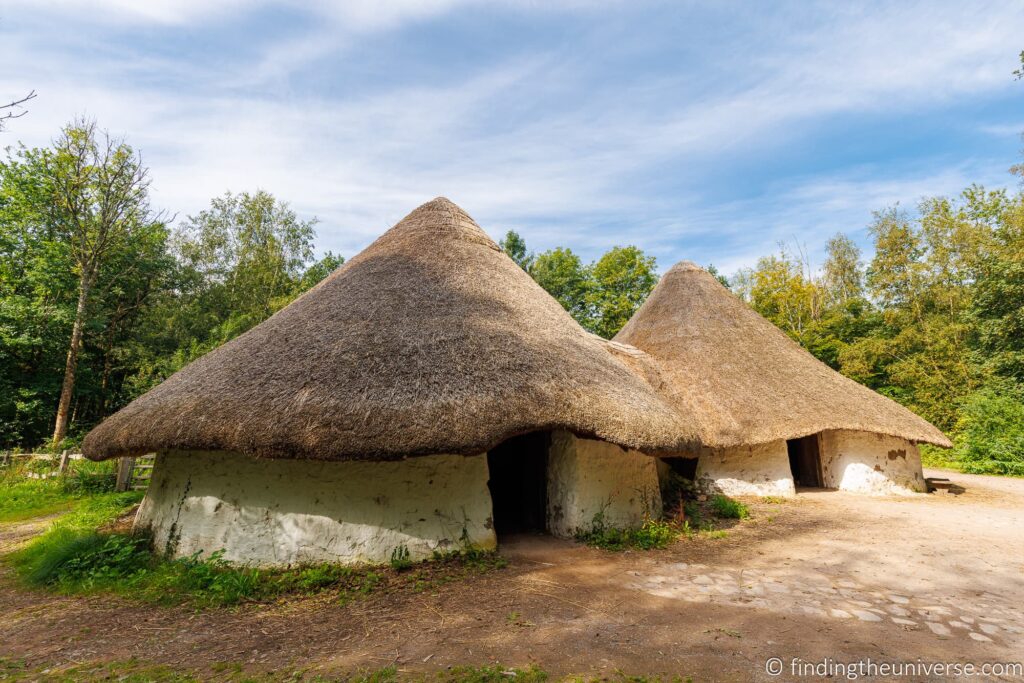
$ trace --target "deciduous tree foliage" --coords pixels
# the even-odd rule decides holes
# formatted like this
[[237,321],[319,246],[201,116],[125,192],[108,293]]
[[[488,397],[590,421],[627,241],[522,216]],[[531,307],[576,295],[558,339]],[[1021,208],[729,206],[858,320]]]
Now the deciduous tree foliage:
[[935,197],[922,201],[913,213],[894,206],[876,213],[868,229],[874,243],[874,256],[864,268],[856,245],[842,234],[829,240],[824,267],[814,272],[789,251],[761,259],[756,267],[732,277],[734,291],[817,357],[843,373],[904,404],[955,436],[956,453],[971,470],[1013,473],[1024,468],[1024,454],[1018,429],[1001,429],[1024,411],[1022,384],[1024,380],[1024,193],[990,192],[973,185],[956,198]]
[[585,265],[571,249],[559,247],[536,255],[527,251],[525,240],[514,231],[509,231],[500,244],[503,250],[521,266],[585,328],[608,339],[614,336],[626,323],[657,283],[656,261],[634,246],[614,247],[594,263]]
[[65,128],[50,149],[14,148],[0,164],[0,449],[40,447],[48,438],[58,449],[68,433],[74,440],[95,423],[194,358],[255,325],[327,275],[344,260],[329,252],[320,262],[312,262],[313,221],[302,221],[285,205],[264,192],[216,197],[208,209],[183,221],[173,232],[149,209],[147,172],[139,157],[125,142],[110,138],[90,122],[77,121]]
[[[147,171],[132,148],[99,132],[91,122],[68,125],[49,149],[14,148],[0,164],[0,448],[33,447],[64,438],[63,418],[72,439],[190,361],[258,324],[338,268],[345,259],[329,252],[317,262],[313,259],[316,220],[302,220],[287,204],[262,191],[216,196],[207,208],[168,227],[149,207]],[[824,263],[814,268],[803,249],[786,246],[726,278],[708,266],[720,282],[828,365],[913,409],[954,436],[954,456],[970,471],[1024,474],[1024,257],[1024,190],[1015,194],[970,186],[959,197],[926,198],[910,211],[898,206],[878,210],[867,229],[873,244],[867,259],[850,237],[838,233],[827,242]],[[590,264],[565,246],[534,254],[520,234],[509,230],[500,246],[587,330],[611,338],[645,300],[657,282],[656,261],[634,246],[614,247]]]

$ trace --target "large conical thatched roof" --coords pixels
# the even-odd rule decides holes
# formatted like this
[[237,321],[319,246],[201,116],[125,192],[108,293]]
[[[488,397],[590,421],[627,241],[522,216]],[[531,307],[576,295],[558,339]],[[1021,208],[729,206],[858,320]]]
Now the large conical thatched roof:
[[263,457],[327,459],[391,459],[431,453],[478,453],[513,435],[540,429],[562,429],[649,451],[678,448],[693,437],[684,420],[601,341],[590,336],[456,205],[441,197],[423,205],[313,289],[262,324],[189,365],[94,429],[82,445],[87,457],[99,459],[163,449],[232,450]]
[[654,358],[660,372],[661,392],[680,414],[697,422],[701,440],[707,447],[718,448],[795,438],[830,429],[862,430],[944,446],[951,445],[948,439],[935,427],[902,406],[845,377],[814,358],[770,322],[759,315],[720,284],[711,274],[685,260],[671,269],[615,340],[634,346]]

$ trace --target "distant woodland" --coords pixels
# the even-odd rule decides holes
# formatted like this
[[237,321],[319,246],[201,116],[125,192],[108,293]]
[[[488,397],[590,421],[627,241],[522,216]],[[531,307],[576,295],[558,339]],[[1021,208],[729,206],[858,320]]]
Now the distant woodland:
[[[137,150],[100,130],[94,122],[81,120],[67,125],[48,148],[10,147],[0,165],[0,450],[73,448],[89,428],[194,359],[260,323],[342,264],[345,258],[329,252],[315,259],[316,220],[301,220],[286,202],[263,191],[222,194],[196,215],[176,219],[150,205],[150,176]],[[952,464],[967,471],[1024,475],[1024,191],[991,191],[974,184],[956,197],[927,197],[913,207],[880,207],[868,227],[875,244],[867,257],[846,234],[831,237],[823,264],[815,268],[799,245],[783,245],[750,268],[726,275],[709,268],[725,285],[819,359],[844,374],[904,404],[955,437],[953,452],[928,451],[930,462]],[[500,242],[505,251],[587,329],[609,338],[620,329],[658,282],[656,259],[634,246],[616,246],[589,264],[566,246],[534,254],[512,230]],[[1011,169],[1024,179],[1024,166]]]

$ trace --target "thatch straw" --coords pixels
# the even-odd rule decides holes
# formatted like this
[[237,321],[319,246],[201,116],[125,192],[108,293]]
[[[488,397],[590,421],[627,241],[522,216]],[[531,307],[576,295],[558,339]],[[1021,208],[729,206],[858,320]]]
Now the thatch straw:
[[392,459],[434,453],[479,453],[513,435],[536,430],[563,429],[628,447],[651,451],[679,449],[692,441],[693,433],[656,392],[597,340],[587,333],[457,206],[442,197],[420,207],[324,281],[265,322],[191,364],[102,423],[87,436],[82,448],[89,458],[100,459],[159,450],[231,450],[261,457],[325,459]]
[[947,447],[952,444],[938,429],[897,403],[841,375],[813,357],[770,322],[764,319],[720,284],[711,274],[685,260],[671,269],[615,340],[637,347],[653,358],[660,370],[661,392],[680,414],[697,421],[701,441],[706,447],[721,448],[795,438],[833,429],[855,430],[885,434]]

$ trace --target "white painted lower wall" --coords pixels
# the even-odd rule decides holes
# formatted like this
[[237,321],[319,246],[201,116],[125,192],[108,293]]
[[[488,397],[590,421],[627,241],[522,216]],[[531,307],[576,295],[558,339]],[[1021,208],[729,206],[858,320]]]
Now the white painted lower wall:
[[762,444],[725,449],[707,450],[702,451],[697,465],[696,482],[705,490],[730,496],[795,496],[795,490],[785,439]]
[[820,446],[824,486],[847,491],[877,495],[906,495],[927,490],[919,451],[916,445],[901,438],[866,432],[832,430],[823,432],[820,438]]
[[136,527],[152,531],[157,549],[175,557],[223,550],[225,560],[254,565],[279,566],[318,562],[353,563],[381,563],[389,561],[395,548],[406,546],[413,560],[428,558],[436,551],[458,550],[468,544],[484,549],[496,548],[486,456],[433,455],[394,462],[338,462],[299,460],[262,460],[228,452],[169,452],[158,454],[150,486],[136,519]]
[[590,530],[598,514],[606,527],[636,528],[649,518],[656,519],[661,516],[661,499],[655,458],[602,441],[582,438],[567,432],[555,431],[552,436],[548,460],[548,530],[554,536],[571,537],[579,530]]

